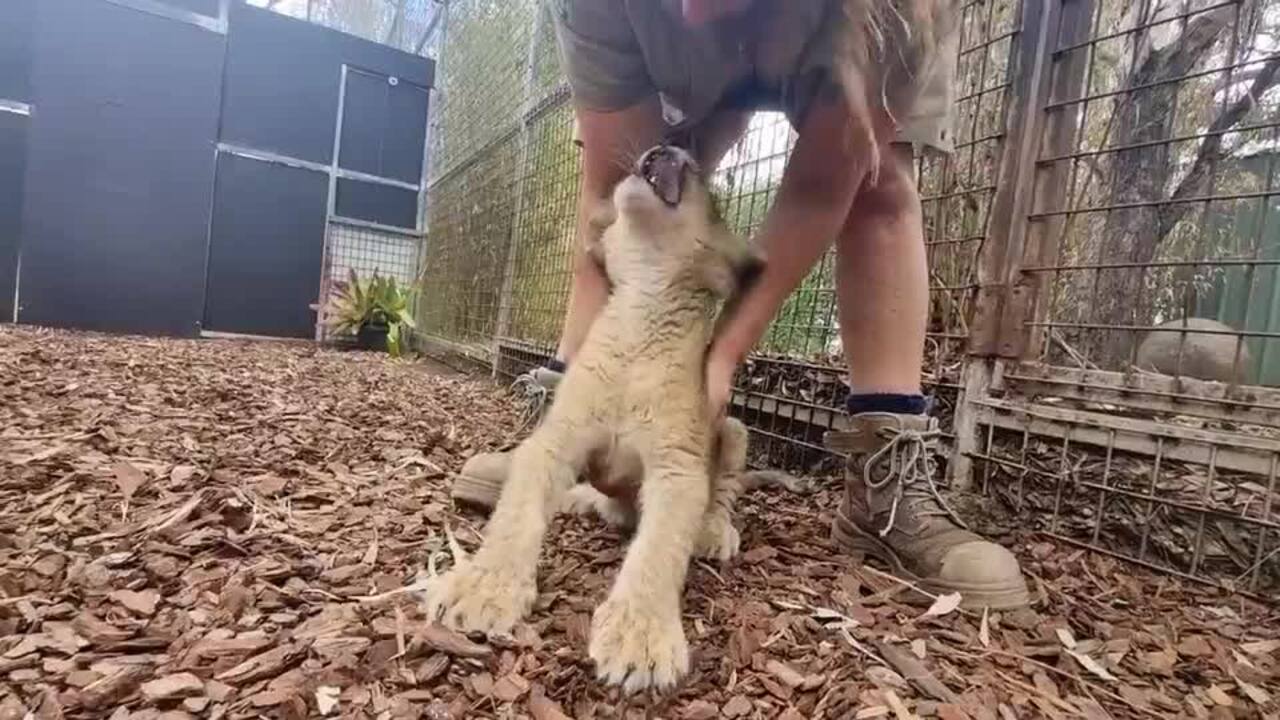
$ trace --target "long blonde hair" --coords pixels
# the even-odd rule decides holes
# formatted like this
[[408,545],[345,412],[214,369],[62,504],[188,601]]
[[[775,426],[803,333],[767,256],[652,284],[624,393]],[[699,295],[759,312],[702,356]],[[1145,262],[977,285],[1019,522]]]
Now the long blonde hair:
[[865,157],[871,182],[875,181],[880,162],[880,147],[891,139],[882,136],[884,129],[877,119],[877,112],[885,112],[894,124],[911,110],[919,78],[937,62],[945,37],[955,29],[959,14],[957,0],[841,0],[841,26],[836,37],[836,79],[849,106],[857,136],[849,140],[868,149]]

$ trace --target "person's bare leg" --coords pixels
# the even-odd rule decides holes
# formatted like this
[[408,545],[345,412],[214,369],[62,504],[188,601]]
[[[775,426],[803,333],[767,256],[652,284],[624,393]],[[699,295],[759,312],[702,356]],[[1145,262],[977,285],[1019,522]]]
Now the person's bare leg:
[[913,171],[910,146],[894,145],[881,155],[882,163],[877,184],[861,189],[837,242],[836,287],[842,345],[849,368],[851,389],[856,394],[919,395],[929,303],[927,266],[920,201]]
[[[662,121],[656,100],[651,105],[645,104],[615,114],[578,110],[579,129],[583,145],[583,182],[577,214],[578,239],[572,263],[573,280],[565,319],[555,358],[567,363],[571,361],[584,340],[592,322],[608,298],[608,284],[604,272],[587,251],[603,231],[603,220],[610,215],[601,208],[636,156],[661,140]],[[712,171],[745,129],[751,113],[727,112],[713,116],[694,132],[692,149],[699,163],[708,172]]]
[[958,592],[965,607],[1015,608],[1027,605],[1030,598],[1015,555],[968,530],[933,487],[939,429],[920,392],[925,334],[928,318],[928,278],[919,195],[914,181],[909,148],[896,145],[883,152],[878,184],[861,189],[838,239],[836,284],[844,348],[850,371],[852,393],[847,402],[848,431],[828,433],[826,447],[846,455],[845,492],[833,522],[832,537],[855,557],[874,557],[909,582],[934,594]]
[[569,301],[555,358],[568,363],[582,344],[593,320],[603,307],[608,295],[607,278],[589,250],[599,239],[608,214],[605,210],[614,187],[626,173],[630,163],[641,152],[659,141],[664,128],[659,101],[654,97],[633,107],[615,112],[599,112],[579,108],[575,111],[582,148],[582,184],[576,214],[576,239],[571,267],[572,277]]

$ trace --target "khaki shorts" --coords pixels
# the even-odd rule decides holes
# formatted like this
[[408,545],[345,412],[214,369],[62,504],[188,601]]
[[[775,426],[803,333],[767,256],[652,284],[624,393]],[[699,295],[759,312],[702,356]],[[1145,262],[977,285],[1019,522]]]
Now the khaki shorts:
[[[720,110],[777,110],[785,113],[794,127],[798,127],[814,98],[830,81],[834,54],[829,29],[834,27],[839,0],[756,0],[749,12],[758,16],[740,19],[737,27],[724,22],[696,28],[686,27],[680,15],[680,0],[548,0],[563,64],[576,103],[590,109],[605,111],[624,109],[655,94],[661,99],[665,121],[674,129],[694,129]],[[949,154],[953,148],[952,128],[959,35],[950,36],[934,63],[918,78],[914,101],[907,116],[899,119],[898,142]],[[752,40],[751,27],[769,27],[768,35]]]

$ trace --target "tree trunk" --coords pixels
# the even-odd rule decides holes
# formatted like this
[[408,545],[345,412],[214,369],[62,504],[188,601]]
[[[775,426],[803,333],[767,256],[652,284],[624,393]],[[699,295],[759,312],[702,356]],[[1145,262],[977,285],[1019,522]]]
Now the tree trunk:
[[[1112,159],[1112,182],[1107,203],[1118,208],[1108,212],[1096,262],[1143,265],[1153,261],[1162,242],[1186,208],[1144,204],[1167,197],[1165,191],[1173,166],[1169,145],[1159,142],[1169,137],[1180,82],[1158,83],[1190,73],[1221,38],[1235,12],[1228,7],[1193,19],[1178,38],[1166,47],[1151,50],[1137,62],[1122,87],[1138,89],[1117,97],[1113,107],[1114,138],[1109,144],[1116,146],[1143,145],[1116,153]],[[1150,324],[1154,308],[1147,270],[1138,267],[1100,271],[1088,302],[1093,306],[1093,322],[1121,326]],[[1094,360],[1105,368],[1119,368],[1128,362],[1136,339],[1131,332],[1095,333],[1095,341],[1090,344]]]

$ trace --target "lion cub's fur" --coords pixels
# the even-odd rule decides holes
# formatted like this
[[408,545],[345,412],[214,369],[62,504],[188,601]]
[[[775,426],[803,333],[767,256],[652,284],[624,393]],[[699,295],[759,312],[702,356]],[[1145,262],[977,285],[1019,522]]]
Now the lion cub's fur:
[[[647,182],[634,174],[621,181],[612,198],[616,217],[604,232],[600,245],[613,292],[561,383],[544,422],[514,451],[511,474],[488,525],[481,548],[435,582],[427,594],[428,608],[448,625],[467,630],[506,632],[530,610],[536,597],[536,566],[547,525],[587,463],[603,457],[611,472],[628,473],[615,465],[624,457],[644,466],[637,499],[642,510],[634,537],[608,599],[594,613],[589,652],[602,679],[634,689],[669,686],[688,670],[688,651],[681,622],[681,598],[688,564],[696,549],[717,557],[737,551],[737,537],[728,514],[745,458],[746,430],[734,420],[714,429],[705,394],[704,360],[719,304],[737,290],[740,271],[757,261],[745,241],[728,230],[714,213],[711,194],[690,160],[687,164],[683,197],[673,208],[657,198]],[[712,503],[712,478],[725,479],[716,492],[724,502]]]

